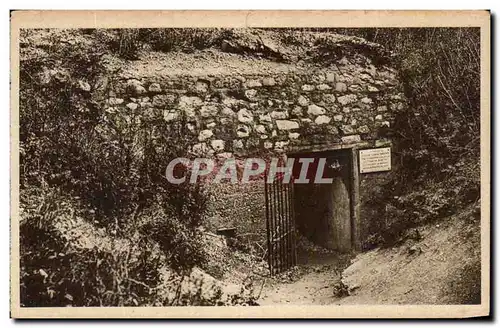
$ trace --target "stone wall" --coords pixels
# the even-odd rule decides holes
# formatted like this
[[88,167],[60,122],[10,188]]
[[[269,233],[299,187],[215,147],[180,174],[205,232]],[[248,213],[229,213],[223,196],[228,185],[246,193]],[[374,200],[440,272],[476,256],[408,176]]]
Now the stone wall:
[[[316,148],[339,148],[355,144],[373,146],[389,138],[395,112],[405,106],[395,70],[386,66],[376,66],[371,59],[361,54],[357,54],[326,65],[269,62],[269,66],[252,69],[252,64],[247,63],[248,70],[210,70],[211,63],[207,62],[207,73],[196,71],[168,72],[164,70],[157,74],[153,68],[144,73],[140,70],[129,69],[111,78],[111,91],[106,102],[106,110],[134,112],[144,116],[161,114],[166,122],[182,121],[194,140],[190,150],[196,156],[238,157],[253,156]],[[223,184],[214,187],[208,226],[213,230],[229,226],[238,228],[239,233],[247,234],[258,233],[265,239],[265,213],[263,189],[262,184],[240,185]],[[364,200],[371,190],[363,188]],[[245,64],[246,58],[240,57],[241,63]]]
[[239,236],[246,240],[263,243],[266,236],[265,198],[263,181],[251,181],[250,183],[242,184],[236,184],[224,183],[212,185],[208,214],[209,219],[206,226],[209,230],[214,231],[223,228],[236,228]]
[[345,58],[335,66],[327,68],[313,68],[282,73],[268,74],[217,76],[194,76],[188,75],[139,77],[118,80],[107,104],[117,110],[126,107],[131,110],[140,111],[145,115],[153,111],[162,111],[165,121],[175,121],[185,116],[188,129],[198,141],[192,147],[193,152],[199,154],[231,153],[248,154],[263,150],[280,151],[310,145],[346,144],[383,138],[391,124],[394,111],[403,106],[394,69],[385,67],[377,68],[366,57],[363,64],[350,62]]

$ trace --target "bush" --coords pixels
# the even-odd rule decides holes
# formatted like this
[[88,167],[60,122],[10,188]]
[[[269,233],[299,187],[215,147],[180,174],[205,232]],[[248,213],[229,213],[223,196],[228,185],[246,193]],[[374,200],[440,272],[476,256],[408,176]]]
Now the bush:
[[[134,243],[130,241],[125,246],[111,238],[111,245],[106,246],[104,241],[94,236],[82,228],[72,224],[83,212],[56,189],[41,188],[33,188],[24,191],[21,195],[24,203],[20,227],[21,305],[26,306],[119,306],[145,304],[152,304],[157,297],[157,286],[162,281],[158,271],[162,264],[160,253],[151,251],[155,248],[142,238]],[[82,242],[95,245],[92,247],[78,245]],[[88,240],[93,237],[97,240]]]
[[368,205],[374,209],[372,215],[386,220],[372,220],[366,247],[381,245],[391,245],[403,236],[405,231],[420,224],[451,215],[479,200],[480,192],[480,36],[479,28],[416,28],[408,29],[382,28],[378,29],[337,29],[336,32],[364,37],[368,40],[379,43],[397,54],[396,61],[407,102],[406,107],[398,112],[393,129],[395,134],[393,138],[397,164],[387,183],[382,188],[385,192],[374,196]]
[[[119,113],[104,110],[104,96],[109,90],[101,78],[106,72],[102,59],[111,51],[101,34],[83,38],[74,30],[59,32],[32,31],[23,33],[20,72],[20,179],[21,207],[24,211],[24,218],[21,224],[21,298],[24,306],[96,306],[145,305],[156,304],[155,288],[160,282],[159,271],[161,259],[175,270],[185,272],[205,262],[199,229],[205,213],[207,193],[202,187],[190,184],[172,185],[163,177],[166,162],[175,157],[188,157],[189,134],[183,131],[183,122],[177,125],[167,124],[160,113],[150,116],[140,116],[132,111]],[[76,215],[90,223],[89,228],[104,232],[99,237],[126,241],[127,247],[121,252],[98,245],[100,240],[92,241],[95,247],[77,247],[75,240],[68,239],[72,229],[61,230],[60,221],[69,222]],[[32,35],[37,34],[46,39],[47,47],[33,44]],[[134,48],[134,35],[129,35],[129,41],[121,43],[125,52]]]

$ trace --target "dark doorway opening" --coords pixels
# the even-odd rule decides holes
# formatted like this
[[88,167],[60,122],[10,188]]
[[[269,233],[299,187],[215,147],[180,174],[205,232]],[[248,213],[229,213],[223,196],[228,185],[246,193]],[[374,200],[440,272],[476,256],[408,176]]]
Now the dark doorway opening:
[[[307,173],[308,183],[294,183],[294,198],[293,202],[296,224],[299,233],[313,243],[327,249],[342,252],[349,252],[353,247],[352,182],[352,153],[351,149],[309,153],[301,153],[289,154],[290,158],[295,158],[294,179],[298,179],[302,165],[298,163],[298,158],[311,158],[315,161],[310,165]],[[320,158],[325,158],[325,163],[322,178],[332,178],[331,183],[323,184],[314,183]]]

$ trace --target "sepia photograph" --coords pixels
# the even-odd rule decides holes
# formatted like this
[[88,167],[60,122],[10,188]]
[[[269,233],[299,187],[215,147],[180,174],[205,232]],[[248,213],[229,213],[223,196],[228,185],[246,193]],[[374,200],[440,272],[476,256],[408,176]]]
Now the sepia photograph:
[[12,43],[11,179],[11,316],[16,318],[253,317],[279,318],[332,317],[463,317],[489,315],[490,157],[489,12],[278,12],[36,12],[11,12]]

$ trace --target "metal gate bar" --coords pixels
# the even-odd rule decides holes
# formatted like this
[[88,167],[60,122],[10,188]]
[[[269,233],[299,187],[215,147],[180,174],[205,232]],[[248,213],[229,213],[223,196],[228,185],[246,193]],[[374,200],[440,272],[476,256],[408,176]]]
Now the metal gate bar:
[[271,275],[283,272],[296,265],[296,240],[294,212],[293,207],[293,184],[289,183],[285,183],[280,179],[273,179],[272,183],[267,183],[268,178],[266,174],[265,179],[266,222],[267,234],[267,249],[268,263]]

